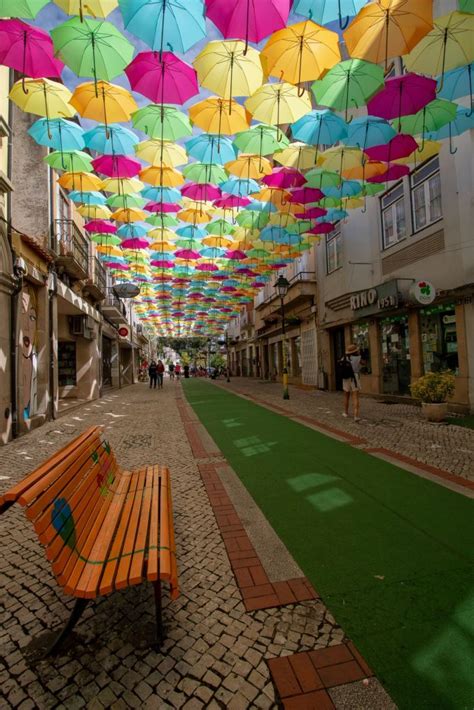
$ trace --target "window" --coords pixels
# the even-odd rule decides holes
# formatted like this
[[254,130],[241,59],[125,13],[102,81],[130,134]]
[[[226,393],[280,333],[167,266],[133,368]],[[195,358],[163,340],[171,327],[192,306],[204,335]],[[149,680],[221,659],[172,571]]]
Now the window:
[[326,246],[327,268],[327,273],[329,274],[342,267],[342,237],[339,226],[334,231],[326,235]]
[[380,198],[381,202],[382,233],[383,237],[383,248],[385,249],[390,247],[397,243],[406,237],[406,223],[404,197],[403,183],[399,183],[398,185],[386,193]]
[[458,374],[459,366],[456,318],[454,305],[431,306],[421,311],[421,335],[423,356],[424,372],[436,372],[450,370]]
[[411,196],[414,232],[418,231],[441,219],[442,217],[441,188],[439,166],[439,160],[437,156],[423,165],[411,174]]

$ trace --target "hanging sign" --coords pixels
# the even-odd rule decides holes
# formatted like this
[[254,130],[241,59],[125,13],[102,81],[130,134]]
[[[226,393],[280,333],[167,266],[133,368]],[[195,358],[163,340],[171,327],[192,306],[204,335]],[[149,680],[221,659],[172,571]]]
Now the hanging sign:
[[425,280],[419,280],[412,284],[410,289],[410,293],[413,299],[418,303],[425,305],[430,305],[435,300],[436,296],[436,290],[432,283]]
[[125,339],[130,339],[131,331],[129,326],[127,325],[121,325],[118,329],[118,334],[120,338]]

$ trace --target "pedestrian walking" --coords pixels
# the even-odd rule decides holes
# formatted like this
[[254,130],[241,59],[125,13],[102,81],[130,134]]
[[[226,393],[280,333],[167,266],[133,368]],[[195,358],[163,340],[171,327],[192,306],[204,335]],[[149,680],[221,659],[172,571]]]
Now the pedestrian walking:
[[183,367],[184,372],[184,376],[186,379],[189,378],[190,374],[190,369],[189,365],[184,365],[184,369]]
[[157,364],[157,368],[158,386],[161,390],[163,387],[163,381],[165,369],[165,367],[161,359],[159,359]]
[[152,388],[152,387],[156,389],[157,381],[157,366],[156,361],[152,360],[148,369],[149,378],[150,382],[149,387]]
[[169,363],[168,369],[169,373],[170,380],[175,378],[175,367],[173,363]]
[[342,378],[342,383],[344,395],[344,411],[341,415],[346,419],[349,415],[349,409],[351,397],[352,397],[352,402],[354,421],[359,423],[360,419],[360,399],[359,394],[361,389],[360,376],[360,370],[363,363],[357,344],[351,344],[346,349],[345,355],[339,362]]
[[178,362],[175,367],[175,373],[178,380],[180,379],[181,370],[181,366]]

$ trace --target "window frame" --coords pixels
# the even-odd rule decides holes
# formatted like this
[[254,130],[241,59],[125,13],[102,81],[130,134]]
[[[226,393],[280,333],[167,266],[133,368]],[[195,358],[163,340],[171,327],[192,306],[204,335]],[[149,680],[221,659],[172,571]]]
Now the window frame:
[[[413,234],[416,234],[443,220],[443,206],[441,188],[439,154],[430,158],[421,165],[411,172],[409,177],[410,191],[410,205]],[[428,219],[430,203],[426,201],[427,196],[429,199],[429,181],[438,174],[440,183],[440,193],[441,215],[436,219],[432,221],[428,221],[423,226],[417,227],[416,223],[415,208],[415,192],[419,187],[423,185],[425,200],[425,213]],[[415,177],[428,168],[430,164],[437,165],[432,171],[427,173],[425,177],[417,182]]]
[[[379,197],[380,207],[380,219],[382,243],[382,251],[385,251],[396,246],[408,238],[408,229],[406,209],[405,198],[405,188],[403,179],[388,190]],[[399,202],[402,202],[405,215],[405,235],[399,238],[394,242],[390,244],[386,243],[384,216],[385,212],[389,210],[392,212],[392,218],[394,226],[396,227],[396,219],[393,221],[394,212],[395,205]],[[384,201],[401,188],[401,194],[384,205]]]
[[[342,268],[343,268],[342,247],[342,233],[341,229],[340,222],[337,222],[334,227],[331,233],[325,235],[326,267],[326,274],[329,275],[334,273]],[[329,253],[328,248],[331,243],[337,245],[337,240],[340,239],[340,263],[333,269],[329,270]],[[334,253],[337,254],[337,246]]]

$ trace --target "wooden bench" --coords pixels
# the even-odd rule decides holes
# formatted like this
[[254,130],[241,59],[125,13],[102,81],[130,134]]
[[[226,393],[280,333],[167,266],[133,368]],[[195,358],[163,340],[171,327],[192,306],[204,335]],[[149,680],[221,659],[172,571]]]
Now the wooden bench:
[[76,623],[90,600],[148,580],[154,584],[156,615],[156,637],[159,646],[163,637],[161,594],[161,581],[169,582],[172,600],[178,596],[178,585],[169,472],[167,468],[156,466],[143,467],[132,472],[121,470],[100,426],[88,429],[0,497],[0,514],[16,502],[25,507],[26,517],[32,521],[40,542],[44,545],[57,581],[66,593],[76,597],[76,602],[66,626],[55,639],[47,653],[57,650]]

